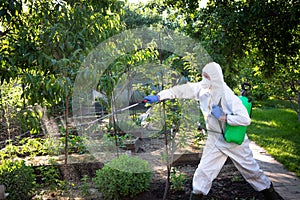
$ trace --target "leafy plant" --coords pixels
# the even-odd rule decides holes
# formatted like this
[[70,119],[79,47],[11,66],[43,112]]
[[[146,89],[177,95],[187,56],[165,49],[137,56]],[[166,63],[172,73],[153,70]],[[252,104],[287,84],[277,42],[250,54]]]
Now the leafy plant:
[[35,175],[34,175],[32,167],[28,166],[26,166],[24,161],[23,161],[2,160],[2,162],[0,166],[0,183],[4,184],[6,188],[6,190],[9,194],[10,199],[28,199],[30,195],[33,191],[35,186]]
[[171,189],[175,190],[176,191],[180,191],[184,190],[184,185],[187,180],[187,176],[184,174],[180,173],[177,169],[178,168],[173,167],[171,173]]
[[[82,154],[86,152],[87,150],[85,146],[84,145],[82,137],[74,135],[69,134],[68,137],[68,150],[69,148],[68,152],[71,153],[75,153]],[[66,138],[62,137],[60,139],[63,144],[64,146],[65,144],[65,139]],[[62,134],[63,136],[66,134]]]
[[37,134],[41,133],[41,126],[40,121],[42,117],[42,112],[36,109],[35,110],[33,106],[29,106],[25,109],[21,110],[18,114],[18,120],[20,123],[23,131],[30,131],[31,134]]
[[36,182],[38,185],[38,187],[43,188],[47,187],[51,189],[55,189],[58,186],[62,184],[62,180],[61,182],[60,177],[58,170],[55,166],[51,165],[47,166],[38,166],[35,171],[36,177]]
[[109,134],[105,134],[105,137],[108,141],[113,142],[117,144],[117,147],[122,148],[126,147],[125,146],[125,144],[124,144],[127,140],[131,140],[132,138],[132,136],[128,134],[119,134],[113,135]]
[[5,148],[1,149],[0,154],[0,158],[3,159],[9,158],[16,157],[17,152],[19,152],[19,147],[14,145],[11,143],[9,143]]
[[93,181],[103,195],[104,199],[119,199],[122,197],[133,197],[137,194],[146,190],[150,188],[150,182],[152,174],[149,163],[138,158],[132,157],[127,156],[129,155],[121,155],[121,156],[111,161],[101,169],[96,171],[96,176]]
[[89,195],[89,191],[88,190],[90,186],[90,184],[88,182],[89,177],[86,175],[84,175],[81,180],[81,187],[80,187],[83,194],[85,195]]
[[231,180],[234,182],[239,182],[243,181],[243,179],[241,175],[234,175]]
[[14,145],[14,144],[10,143],[3,148],[0,152],[0,159],[2,159],[16,157],[34,156],[41,155],[53,155],[55,151],[58,151],[56,145],[54,145],[52,140],[48,138],[44,139],[40,138],[25,138],[20,141]]
[[32,156],[43,155],[47,154],[47,150],[43,144],[44,144],[45,140],[40,138],[33,138],[35,139],[29,138],[24,138],[24,139],[20,141],[20,144],[23,146],[20,146],[20,151],[18,154],[21,156],[25,156],[29,155]]

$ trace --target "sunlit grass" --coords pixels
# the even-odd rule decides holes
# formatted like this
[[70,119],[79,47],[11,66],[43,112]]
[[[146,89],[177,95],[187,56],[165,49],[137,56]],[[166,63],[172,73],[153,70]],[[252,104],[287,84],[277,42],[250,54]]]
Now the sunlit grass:
[[296,173],[299,178],[300,176],[300,124],[298,121],[297,113],[291,109],[280,106],[268,107],[263,106],[261,107],[253,109],[252,118],[252,124],[248,128],[248,137],[262,147],[278,161],[284,165],[287,169]]

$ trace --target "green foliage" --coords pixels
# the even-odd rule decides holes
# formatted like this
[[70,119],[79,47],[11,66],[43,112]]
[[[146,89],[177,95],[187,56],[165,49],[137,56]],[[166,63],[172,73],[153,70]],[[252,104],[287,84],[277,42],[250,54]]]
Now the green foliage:
[[36,173],[35,179],[36,177],[36,183],[38,188],[46,188],[55,189],[63,185],[63,181],[60,180],[60,175],[58,170],[56,166],[52,165],[48,165],[50,166],[38,166],[35,170],[35,175]]
[[[80,136],[78,136],[70,134],[68,136],[68,153],[75,153],[82,154],[86,152],[87,152],[87,150],[83,142],[83,138]],[[65,145],[65,134],[62,134],[62,138],[61,136],[60,140],[63,145]]]
[[17,121],[18,116],[18,112],[22,109],[23,104],[21,100],[22,88],[14,85],[13,83],[7,83],[5,80],[0,86],[0,127],[1,135],[6,135],[3,137],[9,139],[11,131],[13,130],[18,131],[20,131],[15,127],[19,125]]
[[8,82],[16,79],[20,80],[24,86],[23,96],[26,98],[30,106],[36,103],[43,105],[52,106],[62,101],[66,95],[71,94],[72,82],[75,78],[78,69],[85,56],[102,41],[122,30],[124,26],[120,21],[120,16],[123,15],[123,3],[115,0],[105,1],[100,0],[94,1],[88,1],[84,0],[76,1],[45,1],[47,0],[36,1],[30,0],[25,2],[27,9],[19,9],[19,3],[13,0],[3,4],[4,7],[8,7],[7,13],[0,12],[0,16],[1,24],[6,36],[1,42],[0,56],[2,61],[0,67],[0,71],[9,71],[8,76],[1,77],[1,82],[5,80]]
[[9,199],[29,199],[29,198],[32,193],[35,186],[35,177],[33,173],[33,169],[30,167],[25,165],[25,163],[26,162],[22,161],[2,160],[2,162],[0,166],[0,183],[4,184],[6,188],[6,192],[10,193],[9,194]]
[[147,162],[135,157],[130,157],[126,155],[121,155],[121,156],[111,161],[101,169],[96,171],[96,177],[92,179],[95,184],[99,189],[103,195],[104,199],[119,199],[122,197],[133,197],[139,193],[149,189],[150,185],[150,181],[152,174],[149,164]]
[[267,102],[267,107],[254,108],[252,118],[252,124],[249,126],[248,131],[249,138],[255,141],[259,145],[263,147],[269,153],[278,161],[284,165],[287,169],[292,171],[296,173],[300,177],[300,135],[300,125],[297,119],[297,114],[292,110],[288,108],[282,108],[284,104],[277,101]]
[[89,189],[91,185],[88,183],[89,177],[86,175],[84,175],[81,179],[81,187],[80,187],[83,194],[84,195],[86,196],[89,195],[89,190],[87,189]]
[[[99,78],[98,89],[100,91],[108,97],[108,108],[112,110],[112,102],[115,100],[113,96],[114,90],[118,85],[120,80],[122,80],[126,74],[129,74],[135,70],[134,66],[139,66],[144,64],[148,64],[149,62],[153,62],[153,60],[157,59],[158,55],[158,51],[151,47],[146,48],[148,49],[144,49],[140,50],[136,49],[136,52],[132,52],[120,57],[114,61],[114,63],[106,68]],[[141,41],[136,40],[134,44],[129,44],[132,45],[139,45],[137,44]]]
[[[51,155],[56,155],[60,153],[62,153],[63,149],[64,142],[64,138],[61,138],[61,141],[55,141],[54,142],[52,138],[25,138],[14,144],[10,143],[0,150],[0,159],[4,159],[16,157],[34,156]],[[81,154],[86,152],[87,150],[83,143],[83,141],[82,137],[73,135],[69,135],[69,153],[76,153]]]
[[141,3],[139,4],[134,4],[128,5],[125,7],[125,11],[124,16],[121,17],[121,20],[125,22],[128,29],[131,29],[143,26],[150,26],[154,24],[159,23],[162,21],[162,17],[159,8],[157,7],[150,6]]
[[40,122],[42,117],[42,113],[33,107],[31,106],[28,107],[18,112],[18,116],[17,120],[20,122],[22,130],[25,132],[25,131],[29,131],[31,135],[32,134],[37,134],[41,133],[41,124]]
[[0,13],[0,22],[10,22],[11,18],[13,17],[22,11],[22,1],[13,0],[10,0],[6,1],[1,1],[0,6],[2,9]]
[[171,174],[171,189],[175,191],[180,191],[184,190],[184,185],[188,180],[186,175],[182,173],[181,173],[176,169],[178,168],[173,167],[170,176]]
[[32,105],[26,106],[27,101],[22,94],[23,89],[21,84],[17,84],[20,82],[12,83],[6,83],[6,81],[1,84],[0,89],[0,94],[1,100],[0,109],[2,110],[1,117],[5,118],[6,126],[2,128],[0,125],[0,129],[5,133],[8,133],[14,130],[13,134],[18,134],[21,132],[25,132],[29,131],[31,135],[32,134],[39,134],[41,131],[41,127],[40,129],[41,124],[40,122],[42,115],[41,111],[37,107]]
[[[300,45],[299,34],[299,17],[298,19],[300,2],[295,0],[287,1],[283,0],[271,1],[223,1],[221,0],[209,1],[207,7],[201,9],[197,6],[200,1],[161,1],[157,0],[153,5],[158,4],[159,9],[163,9],[167,15],[167,24],[171,24],[171,26],[199,40],[204,47],[215,61],[221,64],[223,68],[225,79],[230,87],[236,87],[240,84],[242,79],[246,79],[255,86],[254,96],[259,99],[266,99],[271,95],[275,95],[281,98],[289,97],[294,100],[299,98],[300,86],[298,79],[299,75],[299,57]],[[295,109],[299,113],[299,108]]]
[[[264,61],[261,63],[262,73],[270,75],[275,72],[275,69],[279,69],[281,64],[285,65],[292,60],[287,59],[294,57],[299,50],[299,41],[295,41],[293,37],[299,37],[299,32],[294,30],[299,30],[299,20],[295,17],[299,10],[299,1],[288,1],[280,0],[267,2],[261,1],[237,1],[231,2],[227,1],[210,1],[207,7],[203,9],[203,13],[199,13],[197,17],[200,22],[194,30],[198,31],[194,34],[200,34],[205,37],[210,37],[211,43],[210,48],[213,48],[215,52],[220,54],[223,58],[225,63],[230,65],[234,59],[238,60],[247,56],[250,47],[257,52],[256,57]],[[231,70],[239,70],[228,66]],[[282,58],[277,56],[282,54]],[[207,35],[205,34],[211,34],[211,37]]]
[[6,148],[1,149],[0,154],[0,158],[3,159],[11,158],[16,157],[35,156],[42,155],[46,155],[50,153],[49,149],[53,148],[45,143],[49,140],[45,139],[37,138],[33,139],[29,138],[24,138],[16,145],[12,145],[14,144],[10,143],[4,147]]
[[2,149],[1,148],[0,155],[1,160],[9,158],[14,158],[17,154],[18,151],[19,153],[19,147],[17,146],[15,146],[10,143],[11,144],[6,145],[6,147]]
[[243,177],[239,174],[235,175],[231,178],[232,183],[233,182],[239,182],[243,181]]
[[47,153],[47,149],[45,149],[44,142],[45,140],[39,138],[33,139],[28,138],[24,138],[24,139],[20,141],[19,152],[15,152],[18,153],[16,154],[22,157],[25,156],[29,155],[30,156],[44,155]]
[[[198,130],[198,132],[195,136],[194,145],[195,143],[196,147],[201,147],[203,144],[203,140],[204,142],[207,138],[207,134],[204,134],[203,131],[205,131],[201,129],[202,130]],[[197,128],[199,129],[201,128]]]

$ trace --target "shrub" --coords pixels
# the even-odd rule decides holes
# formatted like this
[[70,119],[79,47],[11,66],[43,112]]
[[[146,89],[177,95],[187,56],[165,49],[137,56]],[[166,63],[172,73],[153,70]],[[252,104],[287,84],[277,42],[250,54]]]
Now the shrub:
[[150,188],[150,183],[152,174],[151,169],[148,162],[142,160],[138,158],[125,155],[121,155],[121,156],[111,161],[101,169],[96,171],[96,177],[92,179],[95,184],[99,189],[105,199],[119,199],[122,197],[133,197],[139,193],[145,191]]
[[171,173],[171,189],[173,189],[175,191],[182,191],[184,190],[184,186],[187,181],[187,178],[185,174],[180,173],[177,169],[173,167]]
[[4,184],[6,188],[6,192],[10,193],[9,194],[9,198],[12,199],[28,199],[32,192],[35,186],[35,178],[32,167],[28,166],[26,166],[24,161],[23,161],[2,160],[2,164],[0,166],[0,183]]
[[47,166],[39,166],[35,168],[35,176],[38,189],[39,188],[46,188],[55,189],[59,186],[62,186],[64,181],[60,180],[60,176],[59,171],[56,166],[50,165]]

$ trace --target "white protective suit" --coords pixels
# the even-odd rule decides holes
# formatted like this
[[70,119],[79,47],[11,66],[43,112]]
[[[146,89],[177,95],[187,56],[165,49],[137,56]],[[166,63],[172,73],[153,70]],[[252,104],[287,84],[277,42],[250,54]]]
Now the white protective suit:
[[193,193],[207,195],[212,185],[212,181],[216,178],[224,164],[228,156],[230,157],[236,167],[247,181],[248,181],[255,190],[261,191],[270,187],[270,180],[264,174],[253,157],[252,151],[249,147],[249,141],[247,135],[241,145],[233,143],[229,143],[224,140],[223,135],[215,132],[221,132],[220,124],[216,118],[210,114],[213,105],[221,105],[224,115],[227,114],[227,123],[231,125],[242,125],[246,126],[250,124],[250,119],[246,109],[239,98],[234,93],[223,80],[223,75],[221,67],[216,63],[212,62],[205,66],[202,71],[208,74],[211,80],[204,78],[201,82],[195,83],[189,83],[182,85],[176,86],[158,93],[159,98],[160,100],[177,98],[194,99],[199,100],[202,113],[204,116],[208,132],[208,136],[199,165],[195,172],[193,179]]

